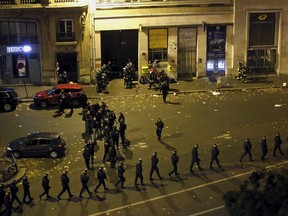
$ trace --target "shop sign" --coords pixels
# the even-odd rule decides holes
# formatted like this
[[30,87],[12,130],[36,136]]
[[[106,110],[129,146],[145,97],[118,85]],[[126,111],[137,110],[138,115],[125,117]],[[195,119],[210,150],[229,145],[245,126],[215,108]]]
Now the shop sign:
[[8,52],[6,53],[19,53],[26,52],[24,53],[29,52],[32,50],[31,46],[25,45],[27,46],[15,46],[7,47],[6,51]]

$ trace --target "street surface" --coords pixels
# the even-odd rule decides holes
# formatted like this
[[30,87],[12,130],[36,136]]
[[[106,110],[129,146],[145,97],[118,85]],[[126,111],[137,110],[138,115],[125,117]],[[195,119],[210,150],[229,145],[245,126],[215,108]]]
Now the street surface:
[[[118,180],[116,170],[111,168],[106,162],[106,170],[109,180],[108,186],[110,190],[104,194],[104,188],[99,188],[99,192],[90,199],[77,200],[81,188],[80,175],[85,167],[82,152],[86,137],[80,109],[75,109],[74,114],[70,117],[64,114],[60,117],[56,116],[57,107],[49,110],[39,110],[29,103],[21,103],[15,112],[7,113],[0,113],[1,151],[4,151],[7,143],[14,139],[35,131],[58,131],[66,141],[70,151],[65,157],[58,159],[43,158],[19,159],[18,163],[26,164],[31,185],[31,193],[35,200],[29,205],[24,205],[22,215],[51,215],[55,216],[76,215],[164,215],[229,215],[224,207],[222,196],[226,191],[236,189],[253,170],[268,167],[275,169],[274,164],[278,164],[280,168],[286,166],[287,152],[287,105],[288,93],[283,89],[265,89],[261,90],[227,91],[214,96],[213,92],[169,95],[167,99],[168,103],[164,104],[160,95],[141,95],[130,97],[106,98],[105,103],[117,114],[122,111],[126,118],[127,128],[126,135],[129,145],[127,149],[119,149],[117,163],[123,160],[126,167],[126,189],[117,192],[114,185]],[[61,190],[60,175],[65,169],[69,170],[71,192],[76,196],[68,201],[68,195],[63,193],[62,200],[58,201],[54,198],[48,201],[44,200],[40,201],[38,197],[42,192],[41,181],[44,172],[48,171],[50,176],[51,194],[55,198]],[[151,158],[154,151],[158,152],[160,174],[165,177],[161,182],[154,173],[154,182],[149,181]],[[189,170],[191,158],[191,149],[195,144],[199,144],[199,155],[203,171],[199,171],[194,166],[194,173],[190,175]],[[253,146],[252,151],[254,162],[249,162],[248,156],[243,163],[238,162],[242,152],[242,145],[246,137],[250,138]],[[180,159],[178,168],[180,175],[179,179],[173,176],[171,181],[168,175],[172,168],[170,160],[171,151],[176,148]],[[280,133],[284,143],[282,149],[286,154],[282,157],[272,157],[273,141],[276,131]],[[211,146],[218,142],[220,152],[219,159],[223,169],[219,169],[215,163],[213,171],[209,169]],[[140,157],[143,161],[144,186],[134,187],[135,165]],[[260,160],[260,142],[263,135],[267,136],[269,152],[266,162]],[[155,122],[158,117],[162,119],[165,125],[162,136],[162,140],[158,141],[155,134]],[[94,167],[96,171],[102,163],[103,151],[103,142],[99,140]],[[89,171],[90,181],[90,191],[94,190],[97,183],[95,176],[95,171]],[[20,185],[19,196],[22,200],[22,186]],[[102,100],[91,100],[92,104]],[[84,197],[88,198],[88,194],[83,193]]]

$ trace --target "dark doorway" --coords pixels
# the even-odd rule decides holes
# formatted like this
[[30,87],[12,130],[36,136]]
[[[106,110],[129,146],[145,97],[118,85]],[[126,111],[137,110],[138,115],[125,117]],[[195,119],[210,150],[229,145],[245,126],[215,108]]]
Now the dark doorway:
[[138,62],[138,30],[119,30],[115,31],[101,31],[101,47],[102,65],[108,63],[110,60],[113,66],[112,70],[122,71],[124,66],[128,63],[128,59],[131,59],[137,70]]
[[75,52],[73,53],[57,53],[57,61],[59,65],[59,72],[67,71],[66,72],[68,81],[76,82],[76,83],[78,82],[77,57],[77,53]]

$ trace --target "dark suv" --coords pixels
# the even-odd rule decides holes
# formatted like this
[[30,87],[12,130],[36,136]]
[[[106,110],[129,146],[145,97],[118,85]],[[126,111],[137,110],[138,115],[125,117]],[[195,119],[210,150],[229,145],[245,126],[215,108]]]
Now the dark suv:
[[19,103],[20,100],[18,95],[13,89],[9,88],[0,88],[0,108],[6,112],[8,112],[16,108],[16,107]]
[[46,109],[49,106],[54,105],[58,105],[59,101],[60,92],[62,88],[67,95],[70,91],[71,92],[74,99],[73,102],[73,106],[78,108],[81,104],[81,96],[84,94],[83,89],[81,84],[71,83],[73,84],[61,84],[57,85],[53,88],[51,90],[47,90],[39,92],[37,92],[34,96],[34,104],[42,109]]
[[25,137],[22,137],[14,140],[9,143],[6,150],[7,156],[11,156],[12,153],[15,158],[28,157],[46,157],[57,158],[64,155],[66,149],[66,145],[65,141],[61,138],[59,133],[53,132],[34,132]]

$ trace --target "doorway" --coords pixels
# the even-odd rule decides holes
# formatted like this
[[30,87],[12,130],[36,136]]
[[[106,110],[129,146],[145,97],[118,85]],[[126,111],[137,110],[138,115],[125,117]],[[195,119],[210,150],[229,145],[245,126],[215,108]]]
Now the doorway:
[[59,67],[59,72],[63,72],[66,71],[68,81],[71,81],[77,83],[78,81],[78,72],[77,57],[77,53],[75,52],[71,53],[57,53],[56,58],[57,56],[57,60]]

